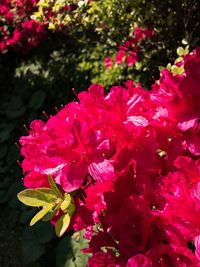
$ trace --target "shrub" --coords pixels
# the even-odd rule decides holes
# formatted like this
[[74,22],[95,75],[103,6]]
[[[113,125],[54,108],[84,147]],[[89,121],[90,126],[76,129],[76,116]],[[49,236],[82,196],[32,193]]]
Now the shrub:
[[27,189],[18,194],[18,198],[26,205],[41,208],[31,221],[31,226],[41,219],[50,220],[55,226],[56,235],[61,236],[68,230],[73,229],[79,231],[85,229],[85,237],[90,240],[89,247],[85,251],[93,254],[88,262],[88,266],[108,265],[117,266],[188,266],[192,265],[200,266],[199,259],[200,210],[199,199],[199,157],[200,153],[199,142],[199,89],[200,49],[198,48],[188,55],[188,49],[178,48],[179,58],[170,69],[163,69],[159,80],[152,87],[152,91],[148,92],[136,85],[130,80],[125,83],[125,87],[117,86],[112,87],[106,96],[102,87],[96,84],[91,85],[88,90],[77,94],[78,102],[70,102],[55,115],[50,117],[46,123],[40,120],[33,121],[30,126],[29,135],[20,138],[21,152],[23,156],[22,167],[25,174],[23,182]]

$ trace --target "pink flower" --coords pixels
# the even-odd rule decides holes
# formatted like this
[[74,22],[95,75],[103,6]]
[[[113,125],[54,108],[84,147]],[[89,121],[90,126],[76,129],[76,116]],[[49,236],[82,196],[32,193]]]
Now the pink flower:
[[[21,137],[20,142],[22,146],[21,153],[24,158],[22,167],[25,174],[24,186],[32,188],[48,187],[47,175],[51,175],[63,191],[70,192],[73,196],[76,208],[70,224],[75,231],[86,229],[85,235],[89,240],[89,247],[83,250],[92,254],[87,266],[144,267],[179,267],[200,266],[199,246],[200,226],[200,151],[199,122],[200,110],[198,105],[199,97],[200,49],[184,57],[178,66],[184,66],[185,70],[182,74],[175,74],[167,70],[163,70],[159,81],[154,84],[152,91],[146,91],[131,81],[127,81],[124,86],[113,86],[105,96],[102,86],[94,84],[87,90],[78,95],[79,102],[71,102],[55,115],[50,117],[46,123],[38,120],[31,123],[29,135]],[[122,62],[130,51],[125,49],[130,43],[126,42],[120,56]],[[144,33],[142,29],[137,29],[137,38],[141,39]],[[59,211],[51,222],[56,221],[63,212]]]
[[194,243],[195,245],[195,254],[199,261],[200,261],[200,236],[197,236],[195,239]]
[[[154,35],[155,33],[156,32],[152,29],[144,29],[144,30],[140,27],[139,26],[134,29],[133,37],[130,38],[125,41],[119,46],[117,55],[115,57],[115,64],[119,65],[123,63],[124,62],[126,62],[127,66],[130,67],[135,64],[138,60],[138,52],[137,54],[138,49],[137,44],[143,39],[148,38]],[[106,68],[110,68],[112,65],[112,61],[110,57],[106,57],[104,60],[105,66]]]
[[[22,153],[25,157],[25,158],[22,164],[25,172],[29,172],[29,178],[36,173],[41,174],[43,178],[46,175],[52,175],[57,183],[60,184],[64,191],[70,192],[79,189],[88,175],[92,176],[94,180],[99,182],[112,180],[115,178],[114,169],[112,164],[106,155],[112,154],[113,149],[110,145],[109,139],[104,137],[104,133],[97,129],[90,128],[90,125],[84,120],[84,112],[80,114],[79,109],[82,105],[78,103],[75,103],[68,106],[57,114],[49,119],[46,125],[39,121],[36,121],[31,124],[31,128],[30,135],[26,137],[22,137],[20,141],[23,146],[22,149]],[[32,153],[29,152],[31,148]]]
[[104,61],[105,65],[105,66],[107,69],[111,67],[112,65],[112,61],[111,57],[106,57]]
[[152,267],[152,263],[150,259],[145,256],[141,254],[137,254],[139,255],[134,256],[128,260],[128,262],[126,266],[127,267]]
[[2,26],[8,30],[2,30],[2,36],[0,44],[1,50],[4,53],[11,49],[25,53],[34,47],[38,45],[45,36],[45,31],[43,25],[39,22],[34,21],[30,19],[30,15],[31,16],[35,8],[37,1],[28,0],[10,1],[6,0],[0,2],[0,14],[3,20]]
[[132,66],[133,65],[138,61],[138,57],[137,53],[132,51],[132,52],[129,53],[126,59],[126,60],[128,67]]
[[136,42],[138,42],[144,38],[145,37],[145,33],[144,32],[140,26],[138,26],[134,28],[134,35],[136,39]]
[[123,50],[119,50],[117,55],[115,57],[115,63],[118,65],[122,63],[125,57],[125,52]]

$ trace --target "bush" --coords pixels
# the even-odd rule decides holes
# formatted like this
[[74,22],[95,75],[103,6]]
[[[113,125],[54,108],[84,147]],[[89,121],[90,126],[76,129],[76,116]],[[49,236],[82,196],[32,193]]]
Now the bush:
[[[15,242],[21,243],[20,236],[23,229],[33,215],[32,211],[19,204],[15,196],[22,188],[22,183],[20,179],[22,175],[21,170],[16,161],[19,157],[19,151],[14,145],[18,138],[26,132],[21,125],[37,118],[46,118],[42,114],[43,109],[48,114],[56,113],[55,108],[61,109],[61,105],[76,98],[71,89],[75,88],[79,92],[89,87],[90,83],[100,83],[104,86],[106,91],[114,84],[122,85],[128,79],[133,79],[149,90],[152,83],[159,78],[159,66],[165,66],[176,59],[176,50],[177,46],[189,45],[191,49],[199,44],[199,1],[193,1],[127,1],[120,2],[113,0],[97,0],[90,2],[87,10],[84,14],[80,23],[51,32],[46,29],[47,33],[43,42],[37,42],[35,49],[27,50],[25,44],[16,45],[12,48],[21,48],[17,51],[9,48],[6,54],[0,56],[2,102],[0,131],[1,169],[0,198],[3,216],[2,220],[4,225],[8,225],[8,229],[4,230],[5,244],[8,248],[2,257],[11,261],[10,255],[14,255],[15,264],[22,265],[19,252],[7,245],[11,244],[16,247]],[[106,57],[115,57],[121,44],[131,37],[136,24],[144,28],[153,28],[156,33],[153,37],[142,41],[138,50],[139,59],[138,63],[129,68],[123,64],[106,69],[104,61]],[[55,248],[60,241],[56,240],[53,234],[49,240],[42,243],[41,250],[33,260],[41,266],[51,265],[55,267]],[[26,248],[26,240],[36,240],[31,233],[29,237],[21,240]],[[12,22],[9,26],[12,38],[13,26]],[[31,259],[28,252],[23,260]],[[14,234],[10,234],[14,228]],[[59,266],[65,266],[63,262]]]

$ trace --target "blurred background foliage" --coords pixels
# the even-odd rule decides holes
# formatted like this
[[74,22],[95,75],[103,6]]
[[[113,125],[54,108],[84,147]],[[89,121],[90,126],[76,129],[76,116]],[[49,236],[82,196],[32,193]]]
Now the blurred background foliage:
[[[77,236],[73,236],[73,233],[69,233],[59,240],[55,236],[53,228],[50,224],[39,223],[31,228],[28,225],[34,211],[20,204],[15,195],[23,188],[22,181],[23,174],[17,162],[20,158],[19,150],[15,144],[19,137],[26,134],[23,124],[29,124],[31,120],[38,118],[46,119],[42,112],[46,111],[47,115],[56,113],[55,107],[60,109],[62,105],[74,99],[72,88],[75,88],[77,92],[88,88],[91,83],[101,83],[107,91],[113,84],[122,84],[125,80],[132,79],[140,83],[148,90],[150,86],[159,76],[158,66],[166,66],[169,61],[173,62],[176,57],[176,48],[180,46],[189,45],[191,49],[200,44],[200,2],[196,0],[168,0],[164,1],[158,0],[125,0],[121,1],[115,0],[93,0],[90,4],[88,9],[78,24],[53,32],[49,32],[47,38],[35,49],[24,55],[11,51],[4,55],[0,55],[0,86],[1,94],[0,125],[0,204],[1,208],[0,219],[0,266],[5,267],[10,266],[47,267],[82,267],[86,266],[86,256],[78,251],[86,245],[81,233]],[[153,38],[143,41],[140,46],[139,63],[130,68],[122,64],[108,69],[104,65],[105,56],[115,56],[118,46],[132,34],[135,23],[141,26],[155,28],[156,34]]]

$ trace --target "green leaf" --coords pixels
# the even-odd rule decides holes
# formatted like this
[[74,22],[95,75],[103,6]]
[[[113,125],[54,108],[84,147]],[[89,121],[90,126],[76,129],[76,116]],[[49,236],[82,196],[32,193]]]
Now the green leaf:
[[59,239],[56,249],[56,266],[59,267],[64,267],[65,265],[65,264],[69,263],[70,259],[72,260],[74,257],[74,255],[71,244],[71,237],[69,233],[62,237],[64,238]]
[[75,211],[75,207],[74,202],[71,202],[68,208],[68,213],[70,217],[72,216]]
[[33,225],[41,219],[52,209],[53,205],[51,203],[50,205],[44,208],[37,213],[32,219],[30,223],[30,227],[31,226]]
[[57,198],[57,197],[53,191],[52,189],[48,188],[39,188],[35,190],[37,190],[37,191],[45,194],[45,196],[55,201]]
[[70,218],[69,214],[65,213],[67,214],[62,215],[57,222],[55,226],[56,235],[59,237],[63,235],[67,229],[70,223]]
[[66,211],[70,203],[68,201],[64,200],[61,204],[61,209],[64,213]]
[[171,69],[171,63],[168,63],[166,67],[166,69],[170,71]]
[[30,100],[29,105],[30,108],[35,108],[33,109],[38,110],[42,105],[44,101],[46,96],[45,94],[46,93],[40,90],[39,90],[35,92],[32,96]]
[[33,207],[46,206],[50,206],[48,205],[55,201],[55,196],[53,197],[47,193],[40,191],[32,189],[27,189],[25,190],[20,192],[17,196],[20,201],[26,205]]
[[63,200],[63,194],[62,193],[57,186],[54,181],[53,177],[50,175],[48,175],[48,180],[51,187],[53,191],[57,196],[62,198]]
[[50,221],[54,216],[56,211],[49,211],[42,219],[42,221],[47,222],[45,221]]
[[176,65],[173,65],[171,68],[171,70],[174,75],[178,74],[179,70],[179,66],[178,68]]
[[171,70],[174,76],[175,75],[179,75],[183,73],[184,73],[184,66],[183,65],[179,67],[175,65],[173,65],[171,69]]
[[65,199],[62,201],[61,205],[61,209],[63,212],[66,211],[70,204],[72,199],[71,198],[70,194],[65,193],[64,196]]
[[177,51],[178,56],[182,57],[184,55],[185,51],[183,47],[179,47],[178,46]]
[[188,54],[189,52],[189,45],[187,45],[184,50],[184,55]]
[[185,70],[184,67],[184,65],[183,65],[179,67],[179,74],[183,74]]
[[175,61],[175,64],[182,61],[184,59],[182,57],[178,57]]
[[35,228],[34,227],[32,228],[28,228],[24,230],[22,237],[22,252],[23,262],[26,264],[30,263],[36,260],[45,252],[45,245],[40,243],[36,234]]
[[40,243],[46,243],[50,241],[55,235],[55,233],[54,226],[49,222],[45,222],[39,221],[38,223],[31,227],[31,229],[34,228],[36,233],[37,239],[38,239]]
[[88,242],[87,240],[83,238],[83,233],[81,232],[76,232],[72,237],[68,234],[65,236],[60,240],[56,249],[56,266],[59,267],[86,267],[89,254],[83,253],[82,254],[81,249],[88,247]]
[[159,66],[158,69],[160,72],[164,69],[166,68],[162,66]]

